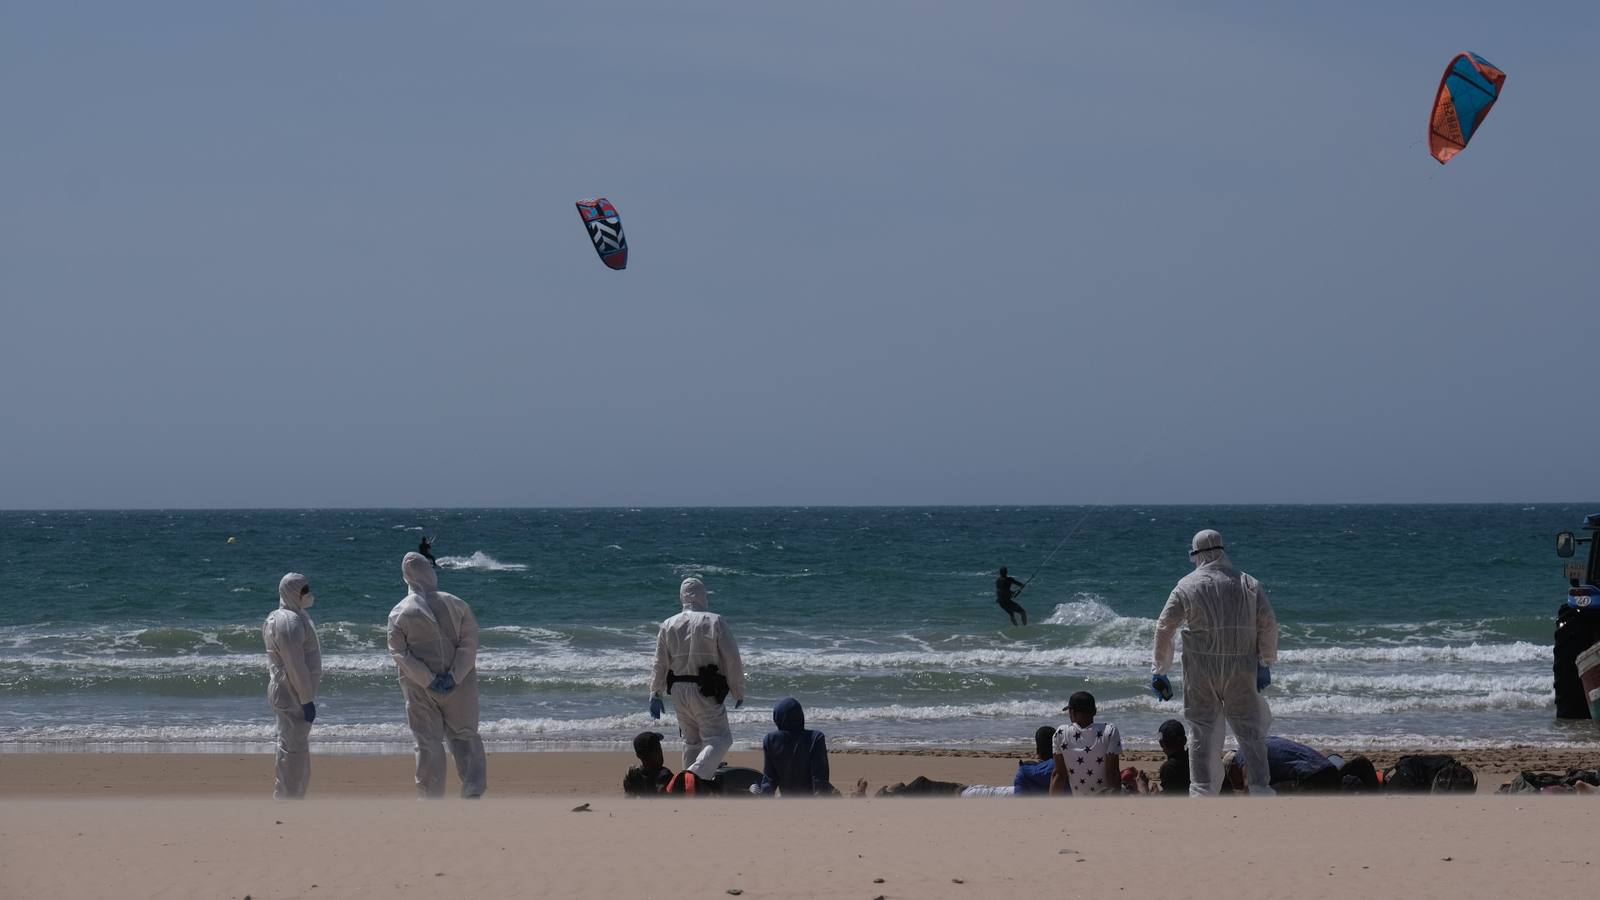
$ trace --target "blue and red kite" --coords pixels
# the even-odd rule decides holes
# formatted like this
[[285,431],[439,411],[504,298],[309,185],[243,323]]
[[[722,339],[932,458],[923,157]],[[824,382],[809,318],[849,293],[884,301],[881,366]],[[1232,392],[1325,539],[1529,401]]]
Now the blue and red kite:
[[576,205],[601,261],[610,269],[621,270],[626,267],[628,248],[617,210],[605,197],[577,201]]
[[1479,55],[1470,52],[1459,54],[1452,60],[1440,82],[1431,118],[1429,141],[1431,155],[1444,165],[1464,149],[1497,100],[1506,77],[1505,73]]

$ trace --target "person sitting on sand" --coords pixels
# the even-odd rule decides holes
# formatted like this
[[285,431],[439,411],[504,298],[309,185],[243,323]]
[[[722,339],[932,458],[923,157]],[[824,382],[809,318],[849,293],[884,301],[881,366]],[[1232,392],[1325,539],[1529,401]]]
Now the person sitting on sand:
[[1056,727],[1045,725],[1035,731],[1036,755],[1037,762],[1029,763],[1019,762],[1013,785],[1013,796],[1035,795],[1040,796],[1049,794],[1052,777],[1055,770],[1054,739],[1057,731]]
[[753,792],[763,796],[801,797],[806,796],[832,796],[838,793],[829,781],[829,768],[825,738],[823,732],[806,729],[803,708],[797,699],[786,697],[776,703],[773,712],[773,720],[778,729],[767,734],[763,742],[763,771],[761,780]]
[[1159,729],[1159,744],[1166,757],[1158,771],[1158,793],[1170,796],[1188,796],[1190,783],[1190,765],[1186,731],[1182,722],[1176,719],[1169,719],[1162,723]]
[[665,766],[661,743],[664,734],[647,731],[639,733],[633,740],[634,752],[641,765],[629,768],[623,780],[623,790],[627,797],[651,797],[659,795],[673,777],[672,771]]
[[1053,748],[1054,767],[1050,789],[1052,795],[1071,793],[1093,796],[1118,792],[1121,783],[1119,761],[1121,749],[1120,733],[1114,724],[1094,722],[1096,708],[1094,696],[1085,690],[1072,694],[1065,708],[1071,721],[1061,726],[1054,737]]

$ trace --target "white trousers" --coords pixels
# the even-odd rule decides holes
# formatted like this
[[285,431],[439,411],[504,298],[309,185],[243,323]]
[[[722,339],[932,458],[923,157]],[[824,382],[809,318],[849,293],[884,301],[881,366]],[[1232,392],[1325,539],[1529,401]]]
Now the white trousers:
[[310,779],[309,736],[312,725],[305,720],[302,710],[298,708],[282,709],[274,707],[277,723],[277,736],[274,799],[299,799],[305,796]]
[[700,694],[698,684],[675,683],[670,692],[681,735],[685,739],[684,768],[700,778],[715,778],[718,768],[732,744],[731,728],[725,705]]
[[1256,662],[1253,657],[1215,656],[1184,653],[1184,713],[1190,728],[1191,795],[1200,796],[1215,794],[1223,778],[1222,756],[1225,724],[1236,736],[1251,795],[1273,795],[1265,740],[1272,722],[1271,709],[1256,687]]
[[463,798],[480,797],[486,791],[486,757],[483,743],[479,733],[479,699],[476,672],[447,694],[440,694],[402,680],[402,689],[406,702],[407,722],[414,736],[416,760],[415,777],[419,798],[439,798],[444,796],[446,784],[446,743],[455,761]]

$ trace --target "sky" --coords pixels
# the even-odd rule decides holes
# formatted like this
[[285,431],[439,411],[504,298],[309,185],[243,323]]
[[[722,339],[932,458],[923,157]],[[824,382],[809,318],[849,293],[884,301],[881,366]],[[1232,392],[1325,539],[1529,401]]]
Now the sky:
[[[1593,499],[1594,395],[1599,120],[1592,102],[1600,3],[1437,2],[659,3],[7,3],[0,6],[0,482],[2,508],[340,507],[1557,501]],[[1427,118],[1444,65],[1469,48],[1509,73],[1502,98],[1467,151],[1442,168],[1426,152]],[[572,203],[600,194],[619,207],[632,251],[624,273],[600,265]]]

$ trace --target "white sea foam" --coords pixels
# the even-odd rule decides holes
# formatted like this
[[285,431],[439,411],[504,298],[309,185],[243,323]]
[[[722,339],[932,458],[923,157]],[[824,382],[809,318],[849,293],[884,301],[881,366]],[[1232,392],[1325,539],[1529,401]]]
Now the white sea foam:
[[[1059,648],[1003,648],[847,650],[819,649],[786,650],[747,649],[744,655],[747,669],[775,673],[894,673],[924,671],[967,671],[1070,675],[1076,670],[1103,672],[1144,669],[1150,662],[1149,650],[1141,647],[1086,646]],[[1510,644],[1379,647],[1331,647],[1282,651],[1279,683],[1314,690],[1342,684],[1355,689],[1403,692],[1413,683],[1418,690],[1445,689],[1456,679],[1485,673],[1436,673],[1419,682],[1411,675],[1381,676],[1360,673],[1324,672],[1308,667],[1365,663],[1468,663],[1484,666],[1509,666],[1548,662],[1550,650],[1524,641]],[[478,657],[478,667],[487,672],[555,674],[641,671],[649,667],[649,652],[643,641],[637,648],[573,648],[565,635],[549,629],[502,626],[490,632],[518,636],[532,645],[526,648],[484,647]],[[124,669],[157,672],[187,672],[195,670],[260,669],[260,653],[187,653],[175,656],[121,655],[141,650],[140,631],[117,643],[116,651],[84,656],[59,657],[39,654],[0,657],[0,673],[22,666],[58,670]],[[324,653],[325,671],[365,672],[392,666],[389,656],[374,645],[370,651],[348,650]],[[376,641],[370,628],[352,632],[346,643]],[[1464,682],[1476,691],[1507,686],[1490,681]],[[208,633],[190,636],[203,645],[217,647],[217,638]]]
[[733,576],[746,574],[738,569],[709,564],[687,563],[680,563],[670,565],[671,570],[680,578],[687,577],[691,575],[706,576]]
[[[1124,618],[1119,616],[1100,596],[1089,593],[1078,593],[1074,601],[1057,605],[1051,615],[1043,620],[1042,624],[1082,627],[1101,625]],[[1153,624],[1154,620],[1142,620]]]
[[1301,663],[1380,662],[1461,662],[1494,663],[1545,662],[1550,659],[1550,648],[1518,640],[1510,643],[1455,645],[1408,645],[1384,647],[1331,647],[1294,649],[1280,652],[1279,657],[1281,661]]
[[528,565],[520,563],[504,563],[481,551],[474,551],[469,557],[446,556],[436,559],[440,568],[454,570],[473,570],[495,572],[522,572],[528,570]]
[[1274,674],[1273,684],[1298,695],[1316,692],[1357,692],[1380,694],[1500,693],[1504,692],[1549,693],[1552,681],[1549,672],[1509,675],[1459,673],[1388,675],[1366,675],[1317,671],[1303,672],[1288,671]]
[[[865,706],[808,705],[807,723],[837,726],[854,733],[852,744],[903,743],[905,739],[872,735],[873,726],[885,724],[973,723],[977,720],[1029,723],[1056,721],[1062,717],[1059,701],[1004,701],[989,703],[933,705],[892,704]],[[253,721],[192,725],[64,725],[0,727],[0,745],[51,743],[230,743],[271,741],[275,729],[269,722]],[[1499,695],[1386,699],[1338,696],[1273,701],[1274,712],[1282,717],[1306,714],[1367,717],[1415,710],[1469,712],[1537,707],[1549,702],[1546,696],[1509,692]],[[480,731],[490,741],[540,741],[552,738],[593,737],[632,733],[647,728],[672,732],[676,723],[671,714],[654,721],[643,711],[578,718],[537,717],[496,719],[483,722]],[[391,720],[380,722],[331,722],[316,729],[313,737],[319,742],[397,742],[410,738],[403,722]],[[1346,734],[1319,736],[1314,741],[1320,746],[1420,746],[1459,739],[1410,733],[1395,735]],[[1100,706],[1103,719],[1134,713],[1154,718],[1172,708],[1147,697],[1105,701]],[[770,710],[758,707],[729,712],[736,731],[746,734],[770,727]],[[1475,740],[1487,747],[1498,743],[1479,736]],[[1140,744],[1139,735],[1129,735],[1130,743]],[[1541,745],[1563,745],[1559,739]],[[851,725],[866,727],[864,734]]]

